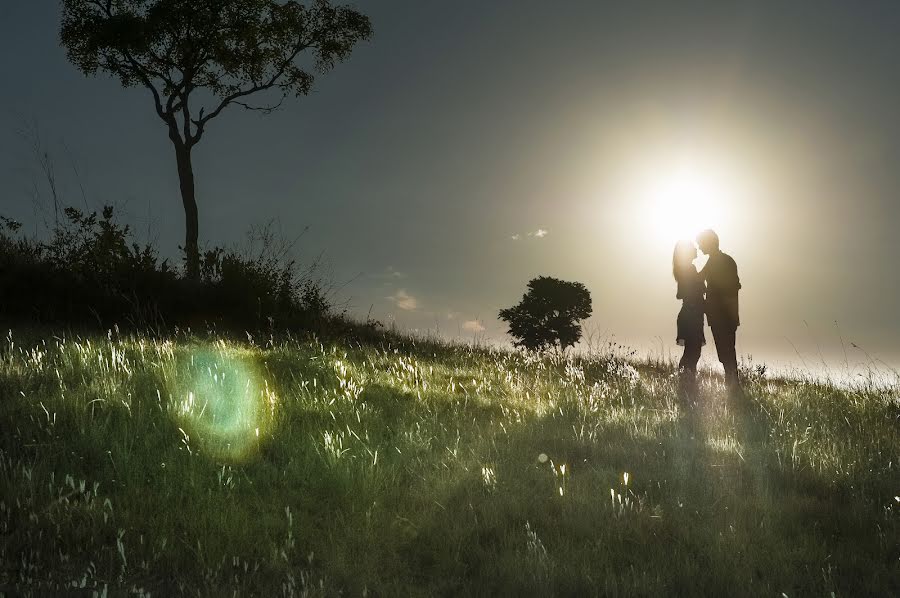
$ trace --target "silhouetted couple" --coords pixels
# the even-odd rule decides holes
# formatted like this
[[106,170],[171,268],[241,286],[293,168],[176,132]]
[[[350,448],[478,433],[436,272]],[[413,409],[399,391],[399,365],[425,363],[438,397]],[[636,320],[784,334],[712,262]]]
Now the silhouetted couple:
[[[685,349],[679,364],[679,373],[688,384],[693,384],[702,347],[705,343],[704,328],[704,314],[711,328],[719,360],[724,367],[726,384],[733,391],[740,391],[737,367],[736,348],[736,330],[740,323],[738,311],[738,292],[741,287],[735,261],[719,249],[719,237],[713,230],[705,230],[697,236],[696,243],[686,240],[677,242],[673,257],[673,274],[677,283],[677,296],[683,303],[677,319],[677,343]],[[702,271],[698,272],[693,263],[697,256],[697,248],[709,257]]]

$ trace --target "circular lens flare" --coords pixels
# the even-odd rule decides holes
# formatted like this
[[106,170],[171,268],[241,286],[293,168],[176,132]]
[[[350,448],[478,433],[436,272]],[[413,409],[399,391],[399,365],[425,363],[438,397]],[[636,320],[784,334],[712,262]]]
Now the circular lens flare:
[[266,390],[252,364],[252,359],[238,351],[219,346],[215,348],[197,348],[180,359],[180,388],[174,394],[180,397],[177,415],[182,425],[190,435],[200,442],[206,451],[218,458],[230,461],[240,461],[249,456],[258,445],[260,427],[266,399]]

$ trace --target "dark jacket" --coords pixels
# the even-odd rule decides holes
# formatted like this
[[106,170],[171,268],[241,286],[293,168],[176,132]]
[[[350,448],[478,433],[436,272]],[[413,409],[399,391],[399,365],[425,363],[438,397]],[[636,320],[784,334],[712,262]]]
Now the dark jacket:
[[706,283],[706,314],[710,326],[736,327],[740,325],[739,315],[738,292],[741,288],[735,261],[728,255],[719,251],[710,255],[700,275]]

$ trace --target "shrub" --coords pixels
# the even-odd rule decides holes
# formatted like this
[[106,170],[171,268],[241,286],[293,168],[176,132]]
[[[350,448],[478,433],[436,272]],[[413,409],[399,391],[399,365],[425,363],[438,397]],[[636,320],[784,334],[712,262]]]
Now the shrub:
[[537,277],[528,283],[528,289],[520,303],[513,307],[501,310],[498,316],[509,324],[509,334],[517,339],[514,346],[541,351],[556,347],[563,350],[575,344],[582,336],[580,321],[590,316],[592,311],[590,293],[582,283],[562,281],[551,277]]
[[161,264],[153,247],[129,244],[130,229],[115,222],[112,207],[105,207],[101,214],[93,213],[87,215],[72,207],[65,209],[63,221],[53,230],[48,241],[14,238],[19,229],[18,223],[6,219],[0,232],[0,286],[3,290],[2,311],[5,318],[59,322],[95,321],[102,324],[106,321],[147,316],[139,306],[146,306],[142,299],[166,296],[176,281],[175,273],[164,260]]
[[131,229],[115,221],[113,208],[108,206],[100,212],[87,214],[72,207],[64,209],[64,218],[45,241],[18,237],[21,223],[0,217],[0,312],[5,320],[82,325],[96,324],[105,327],[115,324],[158,329],[171,325],[192,326],[213,325],[227,328],[256,329],[263,327],[306,328],[319,325],[331,313],[331,305],[320,281],[313,277],[314,268],[299,273],[295,261],[285,259],[285,251],[275,251],[272,235],[265,234],[259,251],[252,257],[217,247],[204,252],[200,282],[187,280],[165,260],[160,261],[155,247],[130,242]]

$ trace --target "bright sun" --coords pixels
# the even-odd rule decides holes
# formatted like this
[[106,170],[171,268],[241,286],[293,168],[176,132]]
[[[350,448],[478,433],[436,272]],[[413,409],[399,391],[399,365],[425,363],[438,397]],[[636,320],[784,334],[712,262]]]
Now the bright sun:
[[669,243],[682,239],[693,239],[698,232],[707,228],[720,228],[727,214],[726,206],[731,203],[735,189],[724,180],[723,173],[706,164],[685,160],[651,173],[645,173],[642,178],[645,183],[641,195],[641,219],[654,238]]

